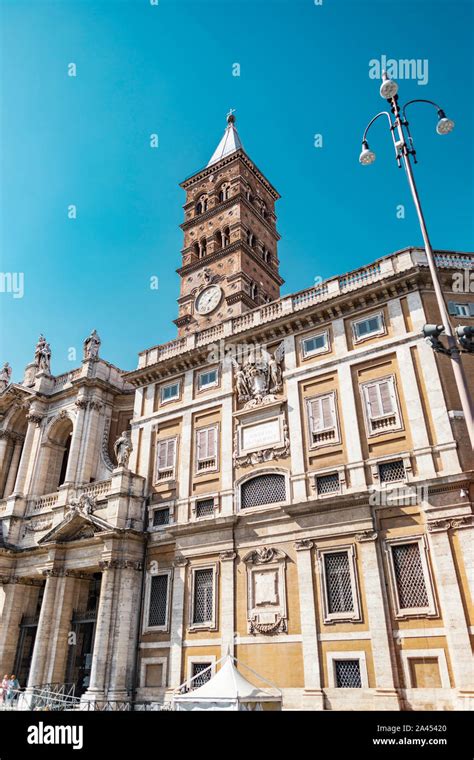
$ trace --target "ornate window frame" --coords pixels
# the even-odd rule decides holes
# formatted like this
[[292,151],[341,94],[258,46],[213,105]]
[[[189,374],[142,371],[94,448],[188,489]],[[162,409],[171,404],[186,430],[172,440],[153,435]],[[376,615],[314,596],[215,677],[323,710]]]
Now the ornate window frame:
[[[173,572],[172,568],[160,569],[153,573],[147,572],[145,583],[145,595],[143,615],[142,626],[142,633],[161,632],[167,632],[170,628],[171,607]],[[168,577],[167,587],[166,610],[166,621],[164,625],[158,626],[152,626],[148,624],[149,616],[149,610],[151,599],[151,594],[152,578],[156,576],[164,576]]]
[[[309,360],[316,356],[332,352],[331,351],[331,343],[329,329],[326,329],[301,336],[300,341],[300,345],[301,357],[303,361]],[[325,344],[322,348],[307,352],[305,348],[305,343],[311,339],[320,337],[321,336],[325,336]]]
[[[408,536],[403,536],[385,540],[385,551],[387,558],[389,581],[390,596],[394,613],[396,619],[405,619],[417,617],[437,617],[438,615],[432,575],[428,555],[429,549],[426,536],[424,535]],[[393,557],[393,547],[399,545],[414,543],[418,544],[421,563],[428,600],[427,607],[409,608],[401,608],[399,599],[398,588]]]
[[[287,601],[286,566],[288,555],[281,549],[263,546],[249,552],[243,559],[246,567],[247,579],[247,625],[249,634],[272,635],[276,633],[287,633],[288,616]],[[266,571],[273,573],[277,584],[276,594],[278,595],[278,604],[267,602],[266,607],[271,605],[271,609],[262,609],[263,605],[259,605],[256,596],[256,575]],[[269,619],[273,616],[273,620]]]
[[[305,400],[306,419],[308,435],[308,446],[310,450],[314,450],[341,444],[341,427],[339,418],[338,399],[338,394],[335,388],[329,391],[306,397]],[[312,402],[325,398],[330,398],[331,408],[334,424],[332,428],[327,428],[327,430],[335,430],[334,440],[318,442],[314,442],[313,436],[311,406]]]
[[[367,437],[372,438],[377,436],[390,434],[404,429],[404,425],[401,411],[400,396],[397,385],[397,379],[395,373],[390,373],[359,384],[359,388],[363,410],[364,419]],[[391,384],[395,402],[395,407],[392,413],[375,418],[371,418],[365,392],[365,388],[371,385],[375,385],[381,382],[388,382]],[[386,428],[374,429],[371,422],[391,416],[395,416],[395,425]]]
[[[320,499],[324,499],[345,494],[347,490],[346,471],[346,465],[339,465],[319,469],[316,471],[311,471],[310,473],[312,480],[311,485],[315,498]],[[339,478],[339,486],[338,490],[322,494],[318,494],[317,479],[326,475],[331,475],[333,474],[337,474]]]
[[[196,372],[196,394],[202,394],[214,389],[220,387],[220,379],[221,375],[220,370],[218,365],[215,365],[202,369]],[[200,386],[200,380],[201,376],[211,372],[216,372],[216,378],[215,382],[209,384],[203,387]]]
[[[210,493],[204,493],[193,496],[190,500],[192,520],[200,522],[200,521],[212,519],[217,516],[220,511],[220,503],[219,492],[214,492]],[[212,499],[214,502],[214,514],[212,517],[211,515],[202,517],[197,517],[197,502]]]
[[[269,468],[255,469],[251,472],[246,474],[241,478],[235,482],[235,491],[236,511],[242,514],[248,514],[271,509],[277,509],[282,507],[291,503],[291,486],[290,475],[288,471],[282,468],[274,467]],[[285,501],[276,502],[244,508],[241,507],[241,488],[247,481],[262,475],[273,475],[271,474],[283,475],[285,478],[285,489],[286,497]]]
[[[176,501],[174,500],[169,501],[156,503],[149,506],[149,518],[150,522],[148,528],[152,532],[156,531],[165,530],[172,524],[174,523]],[[165,509],[169,509],[169,523],[161,525],[154,525],[154,513]]]
[[[219,563],[216,561],[212,562],[196,563],[190,566],[189,581],[189,604],[188,631],[213,630],[218,630],[218,614],[219,610],[218,599],[218,594],[219,586],[218,582],[219,572]],[[206,621],[202,623],[198,623],[194,622],[195,605],[195,582],[196,572],[200,570],[212,570],[213,576],[212,587],[213,591],[212,608],[212,616],[211,621]]]
[[[220,424],[218,422],[194,428],[194,475],[197,476],[204,475],[210,472],[215,472],[219,470],[220,462]],[[214,430],[215,432],[215,449],[214,464],[211,466],[203,469],[199,469],[199,461],[206,461],[205,459],[201,460],[198,459],[198,437],[200,432]]]
[[[356,562],[356,548],[354,544],[347,544],[340,546],[333,546],[317,550],[317,558],[319,565],[323,603],[323,619],[325,624],[332,624],[340,622],[360,622],[362,618],[361,611],[361,600]],[[349,570],[351,582],[351,587],[353,602],[353,610],[335,613],[329,612],[329,604],[327,580],[326,576],[325,557],[326,555],[343,552],[348,555]]]
[[[159,398],[160,406],[178,402],[181,400],[182,392],[182,379],[180,378],[175,379],[175,380],[161,384],[160,383],[159,390]],[[168,387],[175,386],[173,385],[178,385],[178,395],[168,399],[163,399],[163,390]]]
[[358,660],[361,680],[361,689],[369,688],[366,657],[366,654],[364,650],[359,650],[355,651],[329,651],[326,655],[329,688],[342,688],[337,686],[335,662],[339,660]]
[[[172,436],[169,436],[165,438],[156,438],[155,443],[154,470],[153,475],[154,485],[159,484],[167,481],[176,479],[176,470],[178,455],[179,435]],[[166,473],[170,473],[159,479],[160,470],[159,467],[159,450],[160,444],[171,441],[171,439],[175,441],[174,459],[172,468],[166,468],[160,472]]]

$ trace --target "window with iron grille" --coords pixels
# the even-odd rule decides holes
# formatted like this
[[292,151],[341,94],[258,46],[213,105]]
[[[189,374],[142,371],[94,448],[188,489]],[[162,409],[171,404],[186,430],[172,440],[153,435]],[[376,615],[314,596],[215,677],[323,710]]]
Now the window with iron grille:
[[241,508],[244,509],[250,507],[258,506],[286,501],[286,488],[285,475],[272,473],[258,476],[244,482],[241,487]]
[[199,518],[211,516],[214,514],[214,498],[209,498],[196,501],[196,517]]
[[404,463],[402,459],[381,463],[378,466],[380,483],[384,483],[393,482],[405,480],[406,475]]
[[210,662],[203,663],[199,663],[195,662],[197,663],[192,663],[192,677],[195,679],[192,681],[190,686],[191,690],[198,688],[203,685],[211,679],[212,675],[212,670]]
[[324,563],[328,609],[329,614],[351,612],[354,610],[354,606],[349,556],[347,551],[329,552],[324,554]]
[[334,660],[335,676],[335,680],[337,688],[362,688],[360,668],[360,660]]
[[193,615],[192,620],[193,624],[211,623],[213,619],[214,575],[213,569],[208,568],[195,570],[194,579]]
[[160,509],[156,509],[153,513],[153,526],[156,527],[170,524],[170,507]]
[[168,588],[169,578],[168,573],[151,576],[148,618],[148,627],[163,627],[167,625]]
[[424,608],[429,606],[429,602],[428,595],[420,552],[420,547],[418,542],[411,543],[392,545],[392,555],[400,609]]
[[322,495],[336,493],[340,493],[340,484],[339,475],[337,472],[316,477],[316,489],[318,495]]

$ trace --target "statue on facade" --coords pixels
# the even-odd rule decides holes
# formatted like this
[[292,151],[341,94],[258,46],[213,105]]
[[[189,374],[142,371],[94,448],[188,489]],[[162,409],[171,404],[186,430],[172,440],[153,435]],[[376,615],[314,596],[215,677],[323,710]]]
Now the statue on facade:
[[12,369],[8,362],[5,363],[0,371],[0,393],[3,393],[11,382]]
[[114,451],[117,461],[117,465],[120,467],[127,467],[133,447],[131,441],[131,435],[130,431],[123,431],[118,439],[114,442]]
[[35,350],[34,364],[37,372],[45,372],[50,373],[51,349],[42,333],[39,337]]
[[99,355],[99,351],[101,343],[101,340],[95,328],[88,337],[84,340],[83,345],[83,359],[86,360],[97,359]]
[[239,402],[245,402],[246,408],[248,408],[275,400],[275,394],[282,390],[282,366],[284,355],[284,342],[282,342],[272,355],[263,348],[252,351],[248,357],[240,363],[232,358],[232,363],[236,371],[235,380],[235,386]]
[[77,499],[75,498],[71,499],[66,507],[66,512],[73,512],[80,513],[85,515],[89,515],[93,513],[96,508],[96,501],[94,497],[89,495],[83,492]]

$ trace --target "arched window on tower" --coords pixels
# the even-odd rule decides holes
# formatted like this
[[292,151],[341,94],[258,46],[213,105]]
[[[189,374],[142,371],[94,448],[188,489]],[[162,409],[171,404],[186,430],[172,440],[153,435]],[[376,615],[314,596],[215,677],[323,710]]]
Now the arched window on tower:
[[230,187],[229,183],[223,183],[220,188],[219,193],[219,201],[222,202],[228,200],[230,193]]
[[195,242],[194,242],[192,247],[193,253],[194,254],[198,257],[200,257],[200,245],[197,241]]
[[226,226],[223,230],[222,235],[222,246],[223,248],[227,247],[230,243],[230,228]]
[[254,233],[250,230],[246,230],[246,240],[247,244],[251,247],[255,247],[255,237]]
[[202,194],[204,195],[201,195],[196,205],[196,215],[199,215],[206,212],[208,208],[208,198],[206,194]]
[[254,282],[252,282],[250,288],[250,295],[252,299],[256,301],[258,296],[258,285]]
[[222,234],[220,230],[216,230],[215,235],[216,250],[219,250],[223,248],[223,238]]
[[261,209],[260,207],[261,214],[264,219],[266,219],[268,215],[266,203],[262,201],[261,204]]
[[270,263],[271,259],[271,254],[269,250],[263,245],[262,246],[262,257],[265,263]]
[[206,256],[207,252],[207,242],[206,238],[202,238],[199,243],[199,257],[202,258]]

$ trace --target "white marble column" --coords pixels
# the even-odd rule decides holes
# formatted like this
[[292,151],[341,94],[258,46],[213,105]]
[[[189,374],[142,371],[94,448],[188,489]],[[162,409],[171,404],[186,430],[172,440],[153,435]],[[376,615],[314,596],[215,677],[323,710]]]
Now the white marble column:
[[76,416],[73,428],[71,443],[66,471],[65,480],[66,483],[76,483],[78,480],[78,467],[83,445],[84,433],[84,427],[86,419],[86,414],[88,402],[86,398],[80,397],[74,402],[77,409]]
[[186,522],[189,516],[188,509],[190,492],[192,457],[192,413],[190,409],[186,409],[182,415],[181,432],[179,440],[178,463],[178,522]]
[[186,567],[188,560],[184,558],[177,558],[174,563],[174,575],[173,580],[170,634],[169,677],[169,687],[174,688],[178,687],[182,681],[183,638],[184,626],[184,596],[186,576]]
[[49,569],[42,572],[46,577],[46,581],[37,630],[28,680],[28,689],[47,683],[46,672],[47,658],[50,639],[53,633],[52,628],[54,617],[55,606],[58,583],[63,572],[62,570]]
[[375,684],[378,709],[395,710],[399,709],[399,705],[394,676],[394,656],[392,652],[393,640],[388,616],[389,612],[388,604],[385,594],[384,575],[381,560],[378,555],[376,542],[377,534],[367,531],[356,535],[360,555],[365,593],[365,601],[367,612],[367,621],[371,637],[371,646],[375,677]]
[[433,564],[437,594],[439,599],[449,649],[449,653],[454,679],[454,686],[461,690],[472,691],[474,687],[472,655],[470,637],[462,600],[448,532],[452,522],[447,519],[428,521],[428,534],[432,564]]
[[303,446],[304,434],[300,411],[300,401],[297,377],[287,375],[296,368],[296,349],[294,336],[287,336],[285,340],[284,381],[286,388],[288,423],[290,443],[291,463],[291,478],[294,503],[307,501],[306,472],[306,465]]
[[233,486],[234,482],[233,467],[233,405],[232,396],[228,396],[222,400],[221,415],[221,515],[231,515],[233,512]]
[[295,546],[297,554],[298,583],[304,671],[304,683],[305,689],[303,703],[304,709],[313,710],[324,710],[324,697],[321,688],[321,676],[314,591],[312,550],[313,541],[306,539],[296,541]]
[[111,639],[112,613],[116,588],[116,564],[114,560],[99,562],[102,573],[99,604],[97,616],[96,629],[94,641],[89,687],[83,698],[90,701],[99,700],[105,696],[107,671],[113,656],[113,643]]
[[10,470],[9,466],[11,457],[6,458],[9,445],[11,439],[9,430],[0,430],[0,498],[6,498],[7,494],[5,484]]
[[235,570],[234,563],[236,556],[235,551],[229,550],[220,553],[220,617],[221,639],[221,656],[225,656],[227,653],[234,654],[235,612],[234,613],[235,581]]
[[[22,617],[26,613],[29,597],[28,580],[13,576],[6,579],[3,586],[4,596],[4,600],[0,620],[0,666],[1,676],[6,673],[12,674],[14,666],[20,631],[19,627]],[[21,684],[22,687],[26,684]]]
[[17,473],[14,489],[14,493],[22,494],[28,492],[29,481],[31,477],[33,467],[34,443],[39,443],[40,433],[40,426],[43,415],[37,412],[32,411],[27,415],[28,425]]
[[69,638],[74,602],[74,593],[76,586],[76,577],[67,570],[62,576],[58,576],[51,628],[47,649],[45,656],[44,681],[48,683],[55,683],[64,682],[66,678],[66,668],[70,643]]
[[14,439],[14,446],[12,455],[9,466],[7,478],[4,491],[4,498],[8,497],[13,491],[17,475],[21,455],[24,439],[18,437]]

